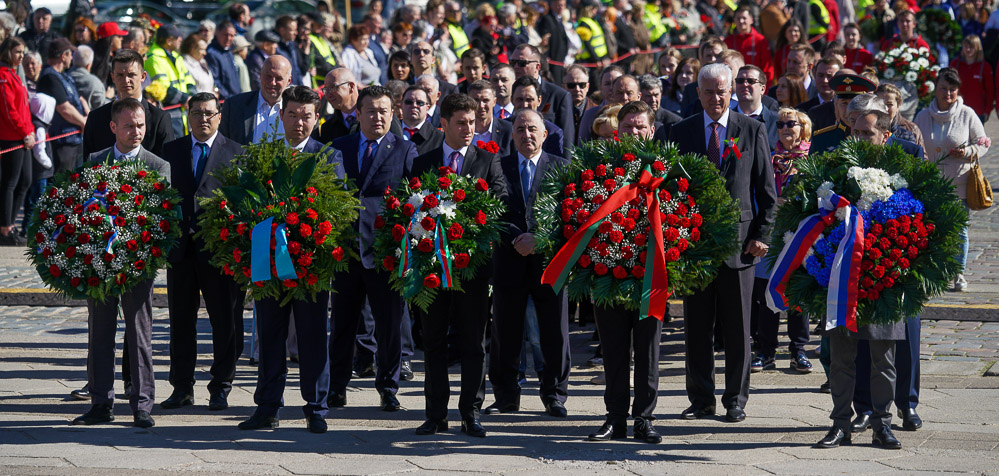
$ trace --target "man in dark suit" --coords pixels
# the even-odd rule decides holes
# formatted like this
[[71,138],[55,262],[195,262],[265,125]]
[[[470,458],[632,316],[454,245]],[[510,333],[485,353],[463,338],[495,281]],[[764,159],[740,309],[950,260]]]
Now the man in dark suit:
[[[543,114],[550,113],[554,114],[554,123],[563,131],[563,149],[567,150],[571,149],[575,136],[574,120],[572,112],[572,99],[568,92],[559,86],[561,81],[554,83],[543,80],[541,76],[541,52],[535,47],[528,44],[522,44],[515,49],[510,58],[510,64],[513,66],[516,78],[528,77],[538,81],[540,86],[541,105],[536,109]],[[554,155],[563,156],[560,152]]]
[[777,139],[777,112],[763,106],[762,100],[766,77],[762,69],[754,65],[746,65],[739,70],[735,80],[735,92],[739,100],[737,104],[732,107],[733,110],[763,123],[766,130],[768,142],[768,150],[772,150],[776,147]]
[[[791,45],[787,57],[785,68],[785,74],[790,73],[797,74],[803,78],[808,100],[814,98],[818,93],[817,83],[812,76],[813,69],[817,55],[816,51],[808,44],[797,43]],[[767,92],[767,96],[776,98],[776,86],[772,86]]]
[[[539,19],[536,28],[537,32],[544,40],[547,36],[548,46],[547,56],[552,60],[565,63],[568,52],[569,42],[563,23],[562,15],[566,8],[566,0],[549,0],[547,13]],[[549,69],[553,81],[557,84],[562,84],[565,68],[560,65],[550,64]]]
[[[154,426],[154,421],[150,415],[154,402],[155,381],[152,356],[152,301],[153,279],[148,279],[137,284],[119,297],[111,297],[103,302],[88,298],[88,378],[92,406],[90,410],[73,421],[73,425],[92,425],[113,421],[115,340],[119,305],[125,322],[125,337],[128,347],[133,391],[129,398],[135,427],[146,428]],[[168,182],[171,176],[170,164],[141,147],[145,131],[145,109],[139,100],[126,98],[113,102],[110,127],[117,139],[112,147],[89,154],[87,166],[98,164],[108,165],[129,160],[143,161],[146,168],[157,173]]]
[[260,89],[240,94],[226,100],[222,107],[222,116],[219,131],[222,135],[242,145],[261,142],[265,134],[273,135],[281,131],[280,122],[281,98],[282,93],[291,83],[291,63],[281,55],[272,55],[265,61],[260,73]]
[[349,69],[342,67],[332,69],[325,77],[323,88],[326,102],[335,110],[331,115],[320,118],[317,129],[312,134],[313,138],[324,144],[328,144],[334,140],[358,131],[356,106],[359,91],[355,77]]
[[668,139],[669,131],[673,124],[678,122],[683,119],[678,115],[661,107],[662,90],[661,81],[656,77],[652,75],[644,75],[636,79],[640,92],[640,100],[648,105],[651,111],[654,111],[654,126],[655,130],[653,139],[660,138],[664,141]]
[[217,169],[227,166],[242,150],[241,146],[218,133],[220,118],[219,102],[213,93],[196,93],[189,102],[188,123],[192,133],[170,142],[163,149],[170,163],[172,174],[171,182],[182,195],[182,234],[179,244],[170,253],[171,268],[167,270],[168,301],[170,320],[170,382],[174,389],[170,397],[160,403],[163,409],[172,409],[194,404],[194,373],[197,357],[197,316],[203,295],[211,324],[214,358],[211,371],[209,410],[221,410],[228,407],[227,397],[231,390],[237,362],[243,347],[243,292],[234,280],[209,264],[211,254],[205,250],[205,241],[192,236],[200,229],[196,220],[202,211],[197,199],[213,196],[213,191],[220,187],[219,181],[211,174]]
[[[764,125],[730,109],[732,73],[727,65],[713,64],[701,69],[698,80],[698,93],[704,110],[701,114],[689,117],[673,126],[669,138],[678,144],[680,152],[706,155],[719,169],[733,198],[738,200],[741,211],[739,227],[739,251],[727,259],[719,269],[717,277],[703,290],[685,298],[686,387],[691,406],[682,412],[682,418],[689,419],[701,418],[715,414],[715,401],[713,333],[716,321],[722,326],[725,355],[725,391],[722,397],[728,422],[739,422],[745,419],[744,407],[748,399],[750,354],[749,339],[750,308],[753,283],[753,264],[768,251],[766,242],[776,209],[776,195],[770,154]],[[742,156],[737,160],[731,148],[738,147]],[[731,138],[740,138],[736,145]]]
[[827,127],[835,122],[832,109],[828,109],[827,115],[820,115],[812,116],[810,111],[820,105],[831,103],[835,98],[835,92],[831,86],[830,81],[843,67],[842,62],[834,56],[828,56],[819,60],[815,65],[813,77],[817,93],[814,97],[797,106],[796,108],[809,114],[809,116],[813,123],[812,127],[814,131]]
[[477,145],[479,141],[488,142],[493,141],[500,147],[496,155],[501,158],[509,153],[513,145],[512,133],[514,125],[508,121],[495,119],[493,112],[496,102],[495,86],[487,80],[479,80],[468,86],[468,95],[477,102],[475,133],[472,144]]
[[[480,424],[479,417],[484,396],[486,326],[489,318],[488,284],[491,273],[489,269],[479,269],[474,278],[462,283],[463,292],[442,289],[422,319],[426,367],[425,395],[427,421],[417,428],[417,434],[432,434],[445,430],[450,389],[448,378],[447,334],[449,323],[455,325],[461,348],[461,388],[458,407],[462,419],[461,430],[470,436],[485,437],[485,431]],[[494,194],[501,199],[506,199],[507,188],[499,160],[496,156],[472,145],[477,103],[465,94],[450,95],[442,101],[442,125],[446,136],[442,146],[416,158],[413,163],[413,176],[447,166],[458,174],[485,180]]]
[[[539,111],[545,119],[545,125],[548,135],[543,145],[543,150],[548,154],[561,157],[564,153],[564,133],[553,121],[554,117],[549,113],[540,112],[539,108],[542,102],[542,98],[540,93],[541,87],[535,79],[526,76],[515,80],[512,92],[512,102],[516,110],[527,108]],[[513,115],[504,120],[512,125]]]
[[427,117],[427,112],[430,106],[429,96],[424,89],[414,85],[408,87],[403,96],[402,118],[403,133],[402,137],[416,145],[418,154],[426,153],[440,146],[444,139],[444,133],[431,125]]
[[583,116],[587,110],[597,105],[588,97],[589,89],[589,71],[586,67],[579,65],[573,65],[566,69],[562,85],[570,94],[573,106],[574,128],[576,135],[573,145],[578,145],[583,134],[581,124]]
[[493,260],[493,319],[489,375],[497,402],[484,409],[486,414],[505,413],[519,410],[521,391],[518,375],[528,297],[532,297],[537,313],[541,347],[544,358],[544,370],[541,374],[541,399],[547,413],[554,417],[565,417],[569,370],[568,307],[565,292],[556,294],[550,285],[539,284],[546,264],[537,251],[534,233],[537,223],[533,213],[533,205],[546,173],[551,168],[568,167],[569,160],[544,153],[541,147],[546,135],[543,119],[537,111],[523,108],[514,115],[514,152],[500,160],[507,188],[506,212],[502,218],[507,224],[495,249]]
[[[327,397],[330,375],[326,332],[329,292],[317,293],[315,300],[301,299],[282,305],[279,298],[255,299],[259,331],[260,357],[254,403],[258,406],[249,418],[238,425],[241,430],[275,428],[279,425],[278,413],[284,402],[283,398],[287,377],[286,344],[291,316],[294,312],[299,356],[300,391],[305,404],[303,408],[309,432],[324,433],[327,429],[325,418],[328,412]],[[325,153],[327,161],[337,165],[337,178],[343,178],[343,159],[339,151],[327,149],[309,136],[318,118],[317,112],[320,101],[318,94],[304,86],[290,86],[281,95],[281,118],[284,136],[282,141],[287,147],[306,153]]]
[[[429,75],[436,78],[436,59],[434,46],[426,41],[416,41],[411,44],[411,54],[412,76],[414,83],[420,76]],[[459,92],[457,85],[452,84],[438,79],[436,89],[440,94],[438,98],[431,97],[435,105],[439,105],[441,100],[448,95]]]
[[360,263],[351,260],[347,271],[334,275],[334,285],[337,292],[333,294],[330,343],[330,382],[329,405],[336,408],[346,405],[346,388],[351,378],[357,330],[365,300],[369,301],[375,324],[377,374],[375,386],[381,397],[381,408],[386,411],[396,411],[401,407],[396,397],[401,367],[401,328],[403,320],[403,299],[388,285],[389,275],[376,260],[372,248],[374,241],[373,224],[384,203],[383,193],[388,188],[396,188],[403,178],[411,176],[412,164],[416,154],[416,145],[389,132],[394,109],[391,91],[381,86],[371,86],[362,90],[358,98],[358,112],[359,132],[334,140],[330,146],[343,153],[346,176],[354,181],[363,208],[358,223]]
[[600,76],[600,94],[603,101],[600,104],[592,106],[583,113],[577,133],[579,137],[578,143],[582,143],[590,140],[593,134],[592,129],[593,123],[598,116],[603,107],[610,104],[614,93],[614,83],[617,78],[625,74],[624,70],[620,66],[614,65],[610,65],[602,70]]

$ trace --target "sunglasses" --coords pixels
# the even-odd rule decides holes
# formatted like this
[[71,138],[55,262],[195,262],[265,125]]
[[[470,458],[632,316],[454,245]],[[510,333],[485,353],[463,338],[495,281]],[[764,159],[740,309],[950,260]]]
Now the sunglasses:
[[415,106],[421,107],[425,106],[429,103],[422,101],[415,100],[409,99],[411,100],[405,100],[404,99],[403,104],[407,106]]
[[793,128],[799,125],[800,123],[796,121],[778,121],[777,120],[776,125],[778,129],[789,128]]
[[418,49],[413,49],[413,53],[419,55],[428,55],[432,53],[433,51],[429,49],[422,49],[416,48]]
[[515,67],[525,67],[530,64],[535,63],[539,63],[539,61],[535,60],[512,60],[511,59],[510,64]]
[[588,82],[568,82],[570,83],[566,83],[566,87],[570,89],[574,89],[576,88],[580,89],[584,88],[588,86]]
[[738,84],[747,84],[752,85],[756,84],[761,83],[761,81],[753,78],[738,78],[734,80]]

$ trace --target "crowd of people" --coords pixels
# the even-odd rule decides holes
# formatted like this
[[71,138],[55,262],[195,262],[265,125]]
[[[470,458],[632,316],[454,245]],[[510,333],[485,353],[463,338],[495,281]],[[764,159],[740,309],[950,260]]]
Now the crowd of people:
[[[222,21],[204,20],[194,33],[140,19],[126,26],[78,15],[64,37],[52,28],[52,13],[45,8],[29,11],[18,1],[0,16],[0,151],[0,245],[24,246],[24,227],[13,223],[22,209],[26,218],[51,176],[104,156],[139,158],[168,175],[184,196],[185,217],[197,217],[197,199],[219,186],[210,171],[233,160],[243,145],[276,139],[299,151],[337,151],[362,203],[358,261],[335,279],[332,300],[308,303],[257,302],[257,409],[240,429],[275,428],[287,374],[286,353],[300,363],[301,389],[309,431],[324,432],[329,408],[346,406],[349,380],[374,376],[383,411],[396,411],[399,381],[412,379],[415,348],[425,351],[427,421],[416,432],[429,435],[447,429],[448,364],[461,363],[460,429],[471,436],[486,436],[479,416],[519,411],[529,349],[533,354],[546,414],[567,417],[569,314],[596,320],[599,345],[591,364],[603,364],[607,420],[590,440],[625,438],[627,416],[635,417],[634,437],[654,444],[662,439],[654,428],[661,321],[618,315],[587,303],[572,303],[539,281],[545,260],[535,250],[532,184],[550,168],[564,166],[580,143],[633,134],[703,155],[716,164],[741,209],[740,252],[726,260],[714,282],[685,300],[687,420],[716,414],[714,352],[725,352],[725,387],[721,400],[727,422],[745,421],[750,373],[776,368],[778,323],[787,319],[791,368],[803,373],[814,370],[805,350],[812,316],[771,311],[764,297],[769,227],[801,159],[835,149],[847,137],[900,147],[913,156],[936,162],[964,200],[971,165],[989,149],[983,125],[996,105],[995,60],[999,15],[983,0],[869,1],[833,0],[615,0],[611,2],[551,0],[480,3],[466,15],[466,5],[448,0],[430,0],[424,8],[371,1],[361,23],[350,24],[325,0],[314,13],[276,18],[274,29],[251,30],[252,10],[237,2]],[[510,230],[497,245],[493,267],[459,292],[444,291],[427,313],[408,308],[371,255],[372,225],[386,187],[444,164],[485,180],[507,202]],[[862,327],[860,334],[829,332],[822,337],[820,360],[829,380],[819,390],[832,393],[834,427],[817,447],[836,447],[872,426],[876,445],[900,448],[890,428],[892,402],[906,431],[919,429],[919,317],[895,325]],[[167,280],[170,299],[170,396],[159,405],[168,410],[194,404],[197,312],[202,294],[212,323],[213,343],[209,409],[224,410],[243,346],[242,291],[208,264],[194,219],[189,219]],[[152,427],[153,381],[150,339],[150,284],[120,297],[127,330],[121,373],[137,426]],[[113,305],[91,302],[88,386],[73,393],[94,404],[75,424],[96,424],[113,420]],[[901,44],[933,50],[941,62],[933,99],[922,109],[904,108],[910,93],[876,74],[876,53]],[[915,29],[919,9],[940,9],[960,23],[965,35],[959,55],[950,60],[945,45],[929,45]],[[735,164],[721,161],[720,141],[739,136],[744,157]],[[629,413],[629,363],[633,356],[635,374],[633,407]],[[487,374],[497,400],[483,408]],[[480,141],[498,145],[496,154],[475,147]],[[962,274],[953,284],[957,292],[968,287]],[[201,160],[208,163],[205,174],[191,174]],[[968,258],[967,228],[960,263]]]

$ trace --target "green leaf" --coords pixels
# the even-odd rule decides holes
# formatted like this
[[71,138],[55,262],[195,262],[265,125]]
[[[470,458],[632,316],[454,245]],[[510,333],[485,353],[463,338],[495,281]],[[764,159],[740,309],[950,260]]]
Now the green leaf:
[[291,171],[288,162],[279,156],[275,156],[275,173],[272,181],[272,185],[278,197],[286,197],[292,195]]
[[312,177],[316,168],[317,160],[315,156],[310,156],[304,160],[296,167],[292,176],[292,186],[295,193],[300,193],[305,188]]
[[267,196],[267,192],[262,183],[254,175],[249,172],[244,172],[239,175],[239,184],[244,188],[245,192],[258,201],[261,200]]

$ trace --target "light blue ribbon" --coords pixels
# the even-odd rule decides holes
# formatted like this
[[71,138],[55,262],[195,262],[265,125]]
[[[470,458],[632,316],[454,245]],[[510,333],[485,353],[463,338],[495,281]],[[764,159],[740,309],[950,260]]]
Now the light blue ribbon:
[[[270,240],[272,236],[271,229],[273,216],[255,225],[252,231],[251,246],[251,279],[254,282],[271,280],[270,259]],[[280,280],[294,279],[298,277],[289,253],[285,224],[281,224],[274,231],[273,235],[276,242],[274,257],[277,276]]]

